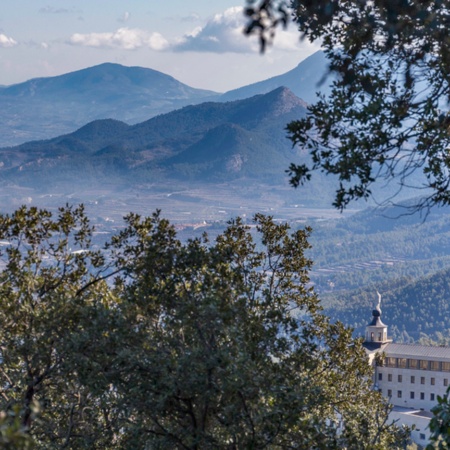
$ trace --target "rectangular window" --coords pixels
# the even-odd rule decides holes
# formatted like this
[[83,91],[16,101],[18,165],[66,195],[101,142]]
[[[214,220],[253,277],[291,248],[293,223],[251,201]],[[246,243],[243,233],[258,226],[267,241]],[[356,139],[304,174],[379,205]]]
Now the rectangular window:
[[382,381],[382,373],[379,373],[378,376],[378,380],[381,381]]
[[443,371],[450,372],[450,362],[442,362],[441,365],[441,370]]
[[411,384],[415,384],[415,376],[411,376]]
[[432,393],[430,395],[430,400],[433,401],[435,400],[435,395],[436,394]]
[[444,379],[443,382],[443,384],[446,388],[448,385],[448,379]]
[[428,364],[429,362],[425,360],[419,360],[419,368],[422,370],[428,370]]
[[435,378],[432,377],[430,380],[430,384],[433,385],[435,385]]
[[402,375],[398,375],[398,382],[401,383],[402,381]]
[[391,382],[392,380],[392,374],[388,374],[388,381]]
[[396,367],[396,358],[391,357],[387,357],[385,363],[386,366],[389,367]]
[[397,391],[397,396],[398,398],[402,398],[402,391],[400,390]]
[[420,438],[421,440],[425,440],[426,438],[425,434],[421,433],[420,434]]
[[392,397],[392,390],[390,389],[387,390],[387,395],[388,397]]
[[405,358],[398,358],[397,361],[398,367],[401,368],[406,368],[407,366],[407,359]]
[[420,394],[420,400],[424,400],[425,399],[425,395],[422,391]]
[[413,369],[417,369],[419,366],[418,362],[420,362],[416,359],[409,359],[408,362],[408,367]]
[[410,399],[414,399],[415,397],[415,393],[414,392],[410,392]]
[[440,362],[438,361],[430,361],[430,370],[437,371],[441,370],[440,369]]
[[420,382],[421,384],[425,384],[425,377],[421,377],[421,381]]

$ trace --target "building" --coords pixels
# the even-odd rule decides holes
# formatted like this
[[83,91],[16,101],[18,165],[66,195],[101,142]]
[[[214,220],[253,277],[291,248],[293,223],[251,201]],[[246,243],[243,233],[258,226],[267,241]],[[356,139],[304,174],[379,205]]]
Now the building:
[[417,345],[393,343],[388,337],[388,327],[381,321],[381,297],[379,293],[379,301],[372,313],[372,321],[366,326],[365,340],[363,344],[368,354],[370,363],[374,365],[374,387],[382,392],[394,406],[390,416],[399,423],[417,427],[412,432],[412,440],[421,445],[425,445],[429,440],[428,424],[432,415],[431,408],[437,404],[437,396],[443,396],[446,392],[449,385],[450,375],[450,347],[434,347]]

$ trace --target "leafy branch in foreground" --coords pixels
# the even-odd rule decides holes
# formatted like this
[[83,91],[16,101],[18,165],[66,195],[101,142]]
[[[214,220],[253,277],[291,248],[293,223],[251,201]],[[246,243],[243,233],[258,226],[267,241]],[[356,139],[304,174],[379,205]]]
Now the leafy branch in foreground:
[[[310,107],[306,118],[292,122],[288,127],[291,140],[309,150],[312,160],[310,165],[291,165],[289,171],[294,187],[308,181],[315,170],[337,175],[340,182],[333,205],[340,209],[345,208],[351,200],[372,196],[371,187],[376,180],[396,181],[397,188],[414,187],[425,197],[415,205],[418,209],[436,205],[450,204],[450,169],[449,147],[450,143],[448,106],[450,99],[449,73],[450,63],[450,43],[447,32],[450,25],[450,3],[446,1],[418,1],[402,2],[381,0],[367,1],[306,1],[248,0],[250,18],[247,33],[257,32],[264,41],[264,30],[271,30],[271,35],[289,7],[294,22],[298,25],[301,36],[313,42],[319,40],[328,59],[330,72],[337,74],[332,83],[331,96],[319,98],[318,102]],[[419,177],[411,175],[421,173]]]

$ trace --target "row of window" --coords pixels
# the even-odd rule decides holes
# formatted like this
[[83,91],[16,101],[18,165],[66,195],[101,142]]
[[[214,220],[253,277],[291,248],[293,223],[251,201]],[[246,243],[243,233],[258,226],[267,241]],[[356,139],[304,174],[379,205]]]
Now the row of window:
[[[403,376],[404,375],[401,374],[397,375],[397,380],[399,383],[403,382]],[[391,374],[387,374],[387,379],[388,383],[393,381],[393,375]],[[414,376],[410,376],[410,381],[411,385],[416,383],[416,377]],[[424,377],[420,377],[420,384],[424,385],[425,383],[426,385],[426,378]],[[436,381],[434,377],[430,377],[430,385],[435,385]],[[443,386],[447,387],[448,385],[448,379],[446,378],[447,379],[443,379]],[[383,374],[379,372],[378,376],[378,380],[381,381],[383,380]]]
[[[431,401],[435,401],[435,394],[433,393],[429,393],[430,397],[429,400]],[[401,390],[398,390],[397,393],[397,398],[402,398],[403,394]],[[420,400],[425,400],[425,394],[424,392],[420,392]],[[392,390],[390,389],[387,390],[387,395],[388,397],[392,397]],[[415,392],[411,391],[410,394],[410,399],[415,399]]]
[[450,362],[434,361],[422,360],[416,359],[402,358],[386,357],[384,363],[385,366],[390,367],[406,368],[415,369],[426,370],[439,371],[450,372]]

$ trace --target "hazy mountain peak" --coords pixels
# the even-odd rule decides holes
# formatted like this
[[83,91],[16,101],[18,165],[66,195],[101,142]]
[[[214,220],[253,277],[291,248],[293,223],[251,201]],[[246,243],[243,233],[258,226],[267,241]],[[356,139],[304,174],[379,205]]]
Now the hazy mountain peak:
[[246,98],[259,94],[264,94],[282,86],[286,86],[298,97],[303,99],[308,103],[313,103],[317,100],[316,92],[319,91],[326,93],[328,92],[331,78],[327,78],[328,70],[328,64],[325,55],[322,51],[318,51],[302,61],[293,69],[283,74],[227,92],[219,98],[223,101],[228,101]]
[[303,100],[295,95],[288,87],[282,86],[264,95],[266,102],[271,105],[272,113],[277,116],[288,112],[295,108],[300,107],[307,108],[307,103]]

